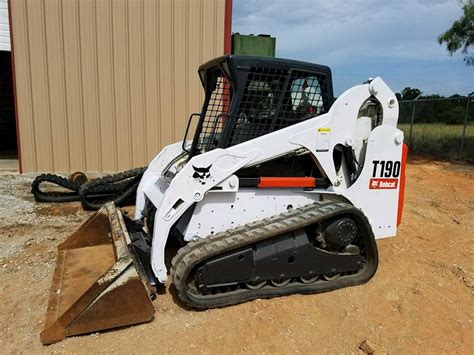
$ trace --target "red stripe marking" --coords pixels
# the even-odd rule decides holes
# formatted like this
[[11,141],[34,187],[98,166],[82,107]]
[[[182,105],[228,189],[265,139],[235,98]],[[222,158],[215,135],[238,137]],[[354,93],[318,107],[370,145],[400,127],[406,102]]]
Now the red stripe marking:
[[22,161],[21,146],[20,142],[19,119],[17,98],[16,81],[15,71],[14,48],[13,34],[12,15],[12,4],[11,6],[12,1],[8,0],[8,5],[9,27],[10,38],[11,54],[12,73],[13,91],[14,105],[15,115],[16,131],[17,143],[17,150],[19,165],[19,174],[23,173]]
[[402,162],[400,180],[399,193],[398,206],[397,223],[397,227],[400,225],[402,217],[403,211],[404,198],[405,182],[405,171],[408,152],[408,146],[405,144],[403,144],[402,153]]
[[[224,27],[224,54],[231,54],[232,50],[232,0],[225,0]],[[230,105],[230,84],[226,77],[224,80],[223,93],[222,97],[221,97],[223,109],[222,111],[223,115],[221,119],[221,126],[224,127],[226,118],[225,114],[228,114]]]
[[232,50],[231,46],[232,28],[232,0],[225,0],[224,27],[224,54],[231,54],[231,50]]
[[257,187],[260,188],[269,188],[292,187],[296,187],[303,188],[307,187],[310,188],[316,187],[316,179],[312,177],[260,177],[260,181]]

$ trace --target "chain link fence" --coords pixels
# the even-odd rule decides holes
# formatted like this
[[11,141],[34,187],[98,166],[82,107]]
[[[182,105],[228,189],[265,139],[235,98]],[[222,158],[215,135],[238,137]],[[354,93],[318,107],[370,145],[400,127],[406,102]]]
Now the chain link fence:
[[474,96],[467,97],[433,98],[422,98],[414,100],[399,101],[400,111],[399,115],[398,126],[405,134],[405,141],[408,145],[411,154],[449,160],[460,160],[474,163]]

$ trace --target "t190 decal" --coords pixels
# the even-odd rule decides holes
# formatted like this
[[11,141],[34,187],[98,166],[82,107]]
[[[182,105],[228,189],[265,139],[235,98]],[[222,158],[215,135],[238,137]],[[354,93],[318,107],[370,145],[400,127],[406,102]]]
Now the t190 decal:
[[391,178],[389,177],[397,178],[399,177],[401,165],[400,161],[382,161],[374,160],[373,163],[373,172],[372,177]]
[[400,161],[383,161],[373,160],[373,170],[372,177],[369,183],[369,189],[398,189],[398,179],[400,172],[401,165]]

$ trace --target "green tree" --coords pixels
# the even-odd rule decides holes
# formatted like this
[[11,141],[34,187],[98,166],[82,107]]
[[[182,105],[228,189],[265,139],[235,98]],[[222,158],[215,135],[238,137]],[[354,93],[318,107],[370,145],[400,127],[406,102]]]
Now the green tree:
[[401,100],[413,100],[419,96],[421,95],[422,91],[416,88],[406,87],[402,90],[401,95]]
[[439,44],[446,42],[448,54],[452,55],[459,50],[465,55],[464,60],[467,65],[474,65],[474,57],[468,54],[469,46],[474,43],[474,0],[468,0],[464,2],[461,2],[463,11],[463,16],[454,22],[450,29],[449,29],[438,37]]

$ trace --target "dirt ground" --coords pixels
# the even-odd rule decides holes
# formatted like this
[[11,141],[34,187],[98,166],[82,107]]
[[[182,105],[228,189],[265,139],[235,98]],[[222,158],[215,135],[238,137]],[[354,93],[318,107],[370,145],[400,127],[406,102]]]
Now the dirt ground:
[[366,339],[380,353],[441,353],[472,353],[474,346],[474,166],[415,161],[408,165],[404,217],[397,237],[378,241],[380,264],[376,275],[368,284],[317,295],[298,295],[268,300],[259,300],[227,308],[200,312],[185,310],[175,303],[168,290],[154,301],[156,316],[152,322],[119,330],[74,337],[50,346],[42,346],[39,337],[45,312],[58,243],[79,226],[89,214],[81,210],[79,204],[36,204],[29,191],[32,177],[6,174],[0,175],[0,348],[2,353],[60,353],[64,352],[85,353],[109,352],[128,353],[234,353],[239,352],[262,353],[362,353],[358,346]]

